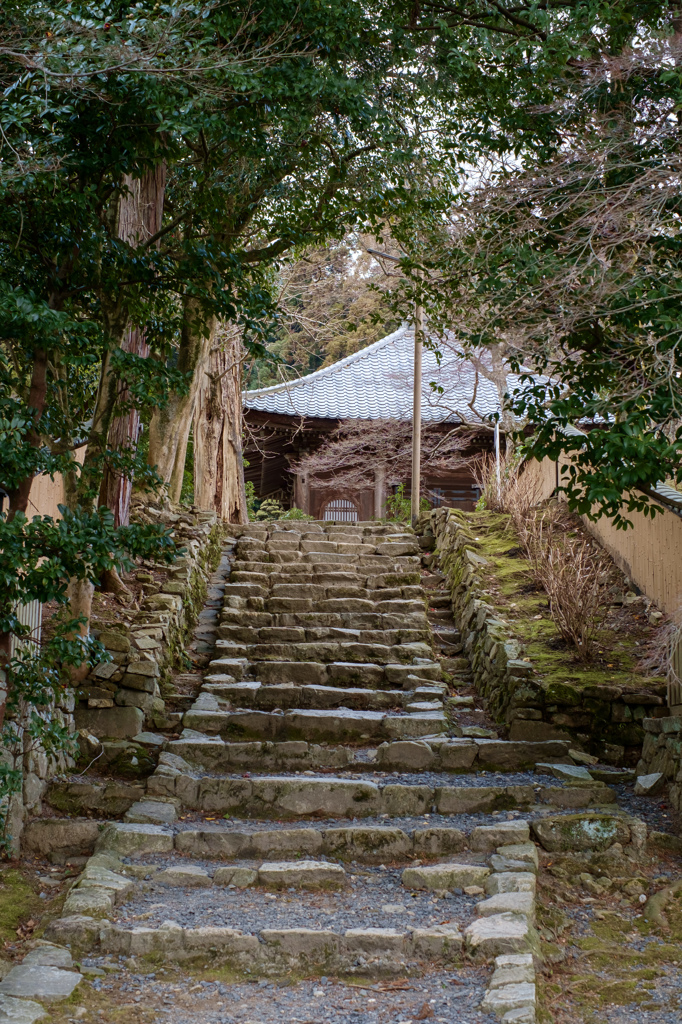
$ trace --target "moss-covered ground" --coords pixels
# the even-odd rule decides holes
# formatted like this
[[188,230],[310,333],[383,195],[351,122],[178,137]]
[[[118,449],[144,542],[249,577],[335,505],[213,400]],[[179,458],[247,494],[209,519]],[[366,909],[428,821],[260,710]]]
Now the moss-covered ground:
[[[610,606],[604,626],[597,636],[597,652],[592,662],[583,665],[561,635],[551,616],[547,595],[533,580],[529,563],[522,551],[508,515],[483,511],[466,513],[466,522],[477,543],[477,550],[489,563],[479,568],[490,602],[509,624],[512,635],[519,641],[522,657],[530,661],[548,687],[555,688],[557,703],[571,703],[571,688],[598,685],[614,685],[644,689],[663,680],[649,677],[639,668],[639,661],[653,638],[656,628],[648,623],[643,604],[624,605],[615,603]],[[623,590],[624,578],[616,567],[612,565],[612,582],[609,590],[613,594]],[[580,530],[580,523],[576,520],[575,530]],[[570,684],[566,690],[562,690],[562,684]]]
[[656,874],[663,870],[669,875],[680,870],[680,865],[649,861],[645,868],[633,868],[640,877],[645,903],[636,895],[628,896],[615,886],[597,897],[574,878],[571,883],[553,878],[547,870],[540,877],[538,923],[543,941],[544,968],[539,977],[540,1010],[537,1024],[605,1024],[622,1020],[635,1024],[659,1017],[647,1015],[660,1010],[670,1015],[665,1020],[682,1020],[682,892],[668,903],[664,920],[647,921],[646,904],[670,879]]

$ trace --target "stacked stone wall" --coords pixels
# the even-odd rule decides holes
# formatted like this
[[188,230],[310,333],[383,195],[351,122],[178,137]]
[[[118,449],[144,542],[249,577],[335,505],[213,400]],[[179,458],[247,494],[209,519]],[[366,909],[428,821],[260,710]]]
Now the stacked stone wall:
[[[136,506],[134,517],[135,521],[160,523],[170,528],[178,545],[186,550],[170,565],[167,581],[158,588],[151,586],[129,626],[121,619],[114,628],[98,629],[94,622],[92,632],[105,645],[111,660],[97,665],[79,688],[65,691],[56,707],[45,711],[72,735],[82,729],[99,738],[130,739],[147,727],[169,728],[182,714],[167,711],[162,694],[172,671],[183,668],[183,644],[203,602],[208,577],[220,551],[222,528],[213,512],[176,512],[153,503]],[[73,768],[74,759],[64,752],[49,757],[41,747],[32,745],[25,741],[20,767],[23,775],[22,791],[11,798],[7,831],[11,837],[10,850],[18,853],[24,823],[27,817],[41,812],[45,791],[52,778]]]
[[649,776],[660,774],[660,780],[650,780],[648,792],[669,784],[669,802],[676,811],[682,811],[682,716],[669,716],[661,718],[644,718],[643,727],[645,732],[642,755],[637,767],[637,776]]
[[655,721],[666,715],[664,686],[652,685],[644,692],[620,685],[573,686],[570,682],[546,684],[530,659],[520,657],[520,643],[514,638],[511,626],[493,605],[485,585],[482,569],[488,564],[468,526],[466,514],[452,509],[435,509],[431,513],[425,530],[435,537],[440,568],[446,576],[451,595],[454,620],[461,632],[464,651],[470,662],[475,685],[487,702],[488,709],[496,721],[509,727],[509,739],[532,741],[563,739],[598,756],[603,762],[617,764],[634,763],[640,755],[647,719]]
[[[171,511],[153,503],[136,508],[135,521],[159,523],[169,528],[177,545],[184,550],[171,565],[165,581],[156,585],[150,572],[144,586],[146,595],[132,621],[98,628],[95,621],[92,632],[107,650],[110,660],[95,667],[77,693],[78,701],[75,710],[76,728],[86,730],[99,738],[120,739],[131,738],[146,728],[169,728],[173,723],[166,709],[163,694],[172,672],[184,669],[184,642],[203,602],[208,577],[219,554],[221,529],[214,512]],[[143,565],[138,577],[145,575]]]

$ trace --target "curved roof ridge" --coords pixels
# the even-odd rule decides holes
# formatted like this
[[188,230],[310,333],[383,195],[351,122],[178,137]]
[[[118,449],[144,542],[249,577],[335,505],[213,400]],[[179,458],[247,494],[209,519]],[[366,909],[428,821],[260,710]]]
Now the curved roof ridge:
[[241,392],[245,400],[250,397],[254,398],[262,394],[271,394],[305,385],[318,378],[329,374],[368,356],[407,334],[413,334],[413,327],[405,323],[394,332],[328,366],[319,369],[296,379],[265,387]]

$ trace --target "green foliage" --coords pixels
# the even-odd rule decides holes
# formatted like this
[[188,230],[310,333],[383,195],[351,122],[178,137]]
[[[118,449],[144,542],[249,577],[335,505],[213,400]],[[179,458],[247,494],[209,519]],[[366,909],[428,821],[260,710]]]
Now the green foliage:
[[[387,498],[385,503],[387,516],[388,519],[403,522],[410,522],[411,518],[411,498],[404,495],[405,488],[405,484],[400,484],[394,493]],[[421,496],[420,501],[420,513],[426,512],[431,509],[431,504],[427,498]]]
[[[264,499],[260,504],[252,518],[256,521],[295,520],[312,520],[313,517],[305,514],[300,508],[294,507],[286,511],[277,499]],[[254,493],[252,484],[251,495],[255,494]]]
[[[60,707],[65,704],[72,669],[106,660],[105,649],[89,636],[79,635],[85,619],[69,617],[67,586],[72,579],[97,582],[106,568],[131,569],[134,555],[172,561],[178,550],[166,530],[158,525],[115,528],[113,516],[106,508],[94,513],[60,507],[60,521],[47,516],[29,519],[22,513],[0,515],[0,634],[15,637],[15,653],[4,660],[7,694],[0,742],[8,756],[0,768],[0,844],[8,844],[7,815],[9,797],[21,789],[24,760],[32,749],[40,748],[51,758],[62,752],[75,752]],[[32,601],[55,602],[60,610],[47,641],[38,646],[29,638],[29,629],[18,620],[17,608]]]
[[246,501],[247,513],[249,521],[253,521],[255,519],[257,510],[260,503],[258,502],[253,481],[246,481],[245,483]]

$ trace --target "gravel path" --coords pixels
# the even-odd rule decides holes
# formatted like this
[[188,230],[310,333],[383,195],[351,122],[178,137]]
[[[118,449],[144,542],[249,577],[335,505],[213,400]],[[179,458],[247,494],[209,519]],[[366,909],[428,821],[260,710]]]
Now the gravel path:
[[417,817],[413,816],[399,817],[384,816],[363,818],[270,820],[228,818],[192,813],[183,814],[179,821],[170,826],[175,832],[200,829],[207,831],[235,831],[247,834],[264,831],[273,831],[297,828],[325,829],[329,828],[370,827],[374,826],[396,828],[410,834],[417,830],[432,828],[456,828],[468,835],[475,827],[493,825],[504,821],[525,820],[531,821],[550,815],[576,813],[569,809],[561,810],[547,806],[541,806],[517,811],[444,815],[432,813]]
[[190,774],[197,778],[255,779],[276,777],[280,778],[295,778],[299,780],[318,778],[331,781],[335,778],[354,781],[375,783],[380,787],[397,784],[435,788],[444,786],[457,788],[507,786],[532,786],[538,788],[544,786],[554,786],[563,787],[563,783],[552,776],[530,772],[481,772],[470,774],[458,774],[427,772],[410,773],[404,772],[361,772],[349,770],[340,771],[335,769],[324,772],[308,770],[301,772],[273,771],[265,773],[252,771],[239,773],[225,773],[199,769]]
[[484,994],[487,971],[464,968],[455,972],[432,972],[414,980],[389,981],[368,986],[357,986],[326,978],[299,981],[296,985],[269,982],[224,984],[216,981],[198,981],[193,978],[185,978],[179,982],[165,981],[153,974],[147,976],[126,973],[123,979],[116,976],[95,980],[94,987],[99,991],[117,997],[131,1016],[122,1019],[133,1021],[140,1005],[155,1007],[155,1024],[283,1024],[317,1024],[322,1021],[332,1024],[412,1024],[427,1019],[435,1024],[495,1024],[495,1018],[476,1009]]
[[[391,928],[429,927],[450,922],[469,923],[476,900],[455,890],[442,899],[429,892],[413,893],[402,886],[400,881],[402,870],[367,868],[348,874],[347,888],[337,892],[293,889],[275,894],[258,888],[234,889],[219,886],[203,889],[189,889],[155,884],[153,879],[138,890],[120,909],[117,916],[119,923],[157,926],[170,919],[185,927],[207,925],[235,927],[251,933],[267,928],[308,927],[344,931],[348,928],[376,927]],[[211,872],[222,864],[191,860]]]

